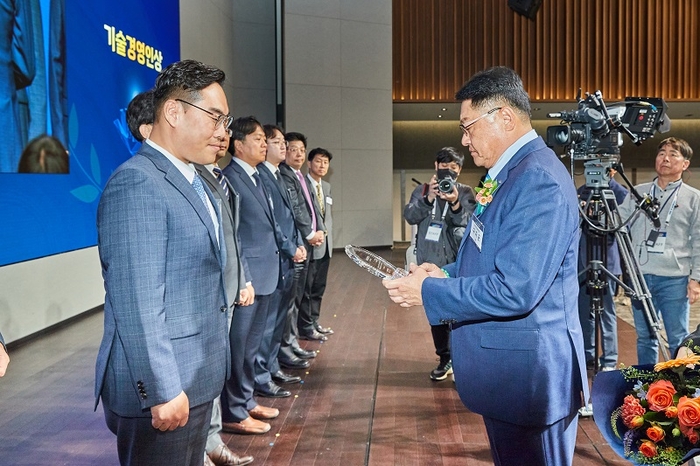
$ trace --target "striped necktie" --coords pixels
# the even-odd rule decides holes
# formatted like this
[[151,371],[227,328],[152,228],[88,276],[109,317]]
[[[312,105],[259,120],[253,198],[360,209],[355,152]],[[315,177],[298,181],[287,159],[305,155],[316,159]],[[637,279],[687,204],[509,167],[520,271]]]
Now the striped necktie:
[[227,200],[230,199],[229,187],[225,179],[221,169],[218,167],[214,167],[213,172],[222,188],[223,192],[224,192],[227,199]]

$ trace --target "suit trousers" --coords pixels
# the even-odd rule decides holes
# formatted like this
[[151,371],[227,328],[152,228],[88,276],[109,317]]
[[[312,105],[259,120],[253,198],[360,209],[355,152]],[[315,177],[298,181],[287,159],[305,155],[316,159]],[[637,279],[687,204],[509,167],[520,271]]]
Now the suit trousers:
[[298,326],[300,334],[308,334],[312,333],[319,318],[323,295],[325,291],[330,261],[330,256],[327,250],[323,258],[310,261],[304,291],[299,309]]
[[208,429],[212,411],[212,401],[198,406],[190,408],[188,421],[186,425],[171,431],[162,432],[152,427],[152,417],[141,417],[135,418],[119,416],[107,408],[104,409],[107,427],[117,436],[117,446],[119,459],[122,466],[202,466]]
[[254,386],[254,366],[255,358],[258,353],[264,332],[264,325],[272,295],[256,295],[254,303],[249,306],[236,306],[230,332],[231,360],[231,377],[226,382],[221,396],[222,418],[224,422],[239,422],[249,417],[248,411],[258,406],[253,396]]
[[451,330],[449,324],[441,324],[437,325],[431,325],[431,332],[434,344],[436,350],[436,354],[440,357],[440,363],[443,364],[451,360],[450,343],[450,334]]
[[208,428],[206,444],[205,448],[207,453],[211,452],[220,445],[225,443],[221,437],[220,433],[222,430],[221,405],[220,396],[213,401],[212,411],[209,428]]
[[521,466],[525,464],[532,466],[568,466],[572,465],[575,446],[578,421],[578,413],[574,412],[567,417],[560,420],[549,426],[525,426],[513,424],[487,417],[483,417],[489,439],[494,466]]
[[[287,317],[287,308],[283,308],[282,304],[282,300],[290,291],[278,288],[272,295],[267,315],[265,319],[263,336],[258,353],[255,358],[254,371],[254,377],[255,387],[257,388],[268,383],[272,380],[271,375],[274,371],[271,370],[276,367],[276,361],[279,351]],[[291,284],[291,273],[289,279],[285,281]]]
[[294,263],[294,270],[292,292],[289,300],[287,320],[279,353],[279,358],[286,360],[293,359],[295,356],[292,350],[300,348],[298,341],[298,329],[297,325],[299,310],[299,305],[303,296],[304,287],[308,270],[308,259],[306,262]]

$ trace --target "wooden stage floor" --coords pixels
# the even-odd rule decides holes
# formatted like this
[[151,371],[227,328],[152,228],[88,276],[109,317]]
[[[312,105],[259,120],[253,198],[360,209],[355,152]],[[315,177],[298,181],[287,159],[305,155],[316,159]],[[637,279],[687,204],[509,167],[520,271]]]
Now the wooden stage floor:
[[[272,431],[262,436],[222,435],[234,452],[255,456],[254,465],[284,466],[289,465],[417,465],[491,465],[487,438],[480,417],[463,408],[451,379],[433,383],[427,375],[437,364],[428,325],[422,308],[402,309],[390,302],[378,279],[356,267],[341,251],[333,255],[320,323],[334,329],[335,333],[326,343],[304,342],[306,348],[321,350],[308,371],[297,371],[304,383],[287,386],[293,397],[278,400],[258,399],[262,404],[280,408],[280,417],[272,421]],[[96,312],[69,325],[11,349],[11,362],[7,376],[0,379],[0,465],[118,465],[115,439],[105,426],[101,407],[93,413],[94,362],[102,333],[102,312]],[[580,420],[574,465],[599,465],[630,464],[616,456],[601,437],[592,419]],[[634,328],[619,319],[620,362],[630,365],[636,362]],[[402,251],[385,250],[380,253],[402,264]]]

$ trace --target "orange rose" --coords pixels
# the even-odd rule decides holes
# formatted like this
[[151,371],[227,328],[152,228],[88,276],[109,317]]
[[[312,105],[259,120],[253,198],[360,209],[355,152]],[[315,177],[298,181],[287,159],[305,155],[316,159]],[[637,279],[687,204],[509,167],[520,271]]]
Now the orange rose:
[[646,396],[646,399],[649,404],[649,409],[659,412],[663,411],[673,404],[673,396],[676,392],[676,391],[672,383],[666,380],[660,380],[651,384],[648,389]]
[[689,398],[684,396],[680,398],[677,406],[678,412],[678,419],[681,426],[692,427],[696,427],[700,425],[700,398]]
[[639,452],[643,454],[645,456],[649,458],[654,458],[657,454],[657,450],[656,446],[653,442],[646,440],[648,441],[643,441],[639,448]]
[[665,432],[661,427],[657,426],[652,426],[647,429],[646,432],[647,437],[654,442],[657,443],[662,440],[665,436]]
[[676,406],[670,406],[665,410],[665,414],[667,418],[676,418],[678,415],[678,410]]

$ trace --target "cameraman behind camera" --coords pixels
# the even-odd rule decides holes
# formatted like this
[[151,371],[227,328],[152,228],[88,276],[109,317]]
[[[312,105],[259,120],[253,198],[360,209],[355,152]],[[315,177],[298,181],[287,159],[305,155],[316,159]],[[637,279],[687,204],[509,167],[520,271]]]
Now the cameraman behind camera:
[[[409,224],[418,226],[416,238],[416,255],[418,264],[425,262],[433,263],[440,267],[455,261],[460,242],[469,219],[475,208],[475,198],[472,188],[456,181],[463,165],[464,155],[452,147],[446,147],[437,152],[435,164],[436,174],[432,176],[429,184],[422,184],[413,191],[411,198],[404,210],[404,217]],[[443,380],[452,373],[449,339],[450,331],[448,324],[431,326],[436,353],[440,359],[440,364],[429,374],[432,380]]]

